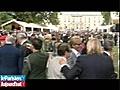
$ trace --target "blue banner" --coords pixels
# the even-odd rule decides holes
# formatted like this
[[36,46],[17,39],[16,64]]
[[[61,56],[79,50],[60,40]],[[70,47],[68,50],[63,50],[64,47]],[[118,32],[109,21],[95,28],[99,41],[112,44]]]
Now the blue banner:
[[0,81],[25,81],[26,79],[25,75],[0,75]]

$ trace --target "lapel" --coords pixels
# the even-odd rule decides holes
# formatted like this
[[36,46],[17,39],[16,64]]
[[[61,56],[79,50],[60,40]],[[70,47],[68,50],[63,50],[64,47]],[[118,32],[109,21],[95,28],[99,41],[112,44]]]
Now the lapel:
[[75,60],[77,58],[74,52],[72,52],[72,56]]

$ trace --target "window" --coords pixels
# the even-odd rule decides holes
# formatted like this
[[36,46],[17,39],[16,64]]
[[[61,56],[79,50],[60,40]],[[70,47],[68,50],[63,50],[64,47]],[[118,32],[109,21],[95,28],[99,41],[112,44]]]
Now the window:
[[89,24],[90,22],[90,17],[89,19]]
[[70,22],[70,18],[68,18],[68,22]]
[[31,29],[30,27],[26,27],[26,30],[27,32],[32,30]]
[[64,26],[65,30],[67,27],[67,25],[65,23]]
[[64,18],[64,22],[66,22],[66,18]]
[[107,29],[103,29],[103,32],[107,32]]
[[86,18],[85,16],[84,21],[86,24]]
[[81,19],[80,17],[80,21],[81,23]]
[[73,22],[75,22],[75,19],[73,17]]
[[100,16],[98,19],[99,21],[98,22],[100,23]]
[[100,20],[97,22],[100,23]]
[[90,24],[88,24],[89,29],[90,28]]

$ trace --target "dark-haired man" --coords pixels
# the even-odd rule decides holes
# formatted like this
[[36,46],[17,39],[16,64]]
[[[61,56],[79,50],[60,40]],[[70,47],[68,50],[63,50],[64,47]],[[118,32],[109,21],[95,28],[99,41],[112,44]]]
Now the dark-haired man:
[[26,78],[29,79],[46,79],[47,77],[47,73],[46,75],[47,70],[46,65],[47,65],[47,61],[49,57],[49,54],[47,53],[42,53],[41,50],[43,41],[42,40],[38,38],[35,38],[31,40],[31,44],[27,44],[27,48],[29,48],[32,52],[28,57],[28,58],[30,62],[31,67],[31,71],[28,71],[25,62],[23,65],[23,69],[22,74],[26,75]]
[[111,40],[107,39],[104,41],[103,49],[104,49],[103,53],[105,56],[109,56],[113,59],[112,60],[114,59],[114,55],[115,55],[113,51],[114,42]]

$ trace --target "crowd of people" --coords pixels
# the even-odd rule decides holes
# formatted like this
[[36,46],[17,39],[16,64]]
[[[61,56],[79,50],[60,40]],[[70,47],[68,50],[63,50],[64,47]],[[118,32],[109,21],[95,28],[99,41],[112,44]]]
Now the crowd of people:
[[[104,34],[100,32],[92,32],[88,31],[82,32],[71,32],[73,33],[68,32],[64,33],[65,32],[31,32],[33,33],[27,32],[22,32],[4,31],[0,33],[0,75],[26,75],[27,80],[28,79],[116,79],[118,75],[119,74],[115,72],[113,61],[114,63],[114,58],[115,54],[113,50],[113,46],[119,46],[118,38],[119,38],[118,34],[116,32],[114,35],[110,35]],[[23,63],[26,57],[28,57],[31,66],[31,70],[28,70],[27,63]]]

